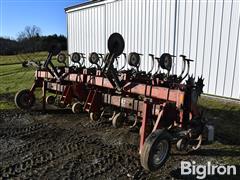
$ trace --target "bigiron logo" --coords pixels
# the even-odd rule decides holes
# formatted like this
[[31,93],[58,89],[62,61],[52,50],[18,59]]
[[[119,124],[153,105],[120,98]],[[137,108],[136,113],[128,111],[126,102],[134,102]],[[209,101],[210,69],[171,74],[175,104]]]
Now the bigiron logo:
[[212,176],[213,175],[217,175],[221,176],[222,175],[236,175],[237,171],[236,166],[232,165],[214,165],[210,163],[212,162],[207,162],[207,164],[205,165],[199,165],[194,161],[181,161],[181,175],[196,175],[196,178],[199,179],[203,179],[207,177],[208,175]]

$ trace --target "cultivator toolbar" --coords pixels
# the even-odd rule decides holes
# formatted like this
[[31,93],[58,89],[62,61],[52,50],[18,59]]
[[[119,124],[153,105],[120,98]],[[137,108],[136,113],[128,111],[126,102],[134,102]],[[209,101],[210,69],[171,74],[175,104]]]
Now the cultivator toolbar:
[[[28,109],[32,107],[35,101],[34,93],[36,88],[42,88],[43,106],[44,111],[46,107],[45,104],[56,104],[62,108],[71,106],[73,113],[88,112],[91,120],[97,121],[106,116],[112,123],[115,128],[124,127],[139,132],[140,138],[140,143],[139,150],[142,166],[146,169],[153,171],[158,169],[164,164],[168,157],[171,145],[175,143],[179,151],[197,150],[200,146],[204,138],[209,136],[211,128],[206,123],[202,113],[197,106],[197,102],[204,86],[202,76],[196,80],[189,76],[189,69],[191,60],[182,55],[183,66],[179,76],[170,74],[173,56],[167,53],[162,54],[159,58],[149,54],[152,60],[152,66],[150,72],[141,71],[139,67],[141,63],[141,54],[134,52],[130,53],[127,57],[123,52],[125,44],[121,34],[115,33],[110,36],[108,43],[108,48],[109,52],[105,55],[94,52],[89,55],[89,61],[92,65],[89,68],[85,67],[85,55],[81,53],[73,53],[70,57],[75,66],[67,67],[66,62],[67,57],[55,48],[51,50],[42,68],[39,68],[35,73],[35,82],[30,90],[23,90],[17,93],[15,98],[15,102],[18,107],[24,109]],[[115,67],[118,57],[123,54],[126,60],[124,65],[128,64],[133,68],[125,70],[124,66],[119,69]],[[57,55],[58,62],[65,65],[61,67],[56,67],[52,62],[52,57]],[[154,62],[157,62],[157,69],[153,74]],[[45,97],[47,92],[54,93],[54,96]],[[186,82],[183,81],[187,78]]]

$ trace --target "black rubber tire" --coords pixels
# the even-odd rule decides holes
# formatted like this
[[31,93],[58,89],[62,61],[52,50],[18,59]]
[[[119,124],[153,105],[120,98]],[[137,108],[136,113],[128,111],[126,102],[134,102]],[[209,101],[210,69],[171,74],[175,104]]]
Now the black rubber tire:
[[140,65],[140,55],[139,54],[135,52],[131,52],[128,56],[128,63],[130,66],[137,67]]
[[176,144],[176,149],[179,151],[186,151],[187,149],[186,141],[183,137],[182,139],[178,140]]
[[52,105],[55,103],[56,98],[54,96],[50,95],[51,96],[47,96],[46,101],[47,104]]
[[77,102],[73,104],[72,107],[72,111],[74,114],[78,114],[82,112],[83,112],[83,104],[79,102]]
[[118,128],[122,127],[124,121],[123,117],[124,118],[123,114],[124,113],[120,112],[118,113],[114,116],[112,120],[112,124],[114,128]]
[[101,113],[99,112],[90,112],[89,116],[92,121],[98,121],[101,117]]
[[30,91],[29,89],[25,89],[23,90],[22,90],[16,93],[15,98],[14,100],[16,105],[18,108],[26,110],[31,108],[34,105],[35,101],[35,97],[33,93],[31,96]]
[[71,57],[71,61],[74,63],[79,63],[81,59],[81,57],[79,53],[75,52],[74,52]]
[[[170,144],[171,138],[171,137],[169,133],[166,130],[160,129],[153,132],[149,135],[145,141],[144,145],[142,149],[140,157],[141,161],[141,164],[143,168],[149,171],[155,171],[161,168],[161,167],[166,161],[168,159],[171,147],[171,142]],[[157,148],[160,143],[164,143],[165,147],[166,146],[163,152],[165,153],[162,158],[160,162],[158,164],[154,164],[154,154],[156,153],[157,149]]]
[[67,105],[63,102],[59,102],[58,105],[59,107],[63,109],[66,108]]
[[160,65],[162,69],[167,69],[165,70],[170,71],[172,66],[172,58],[170,54],[166,53],[165,53],[161,55],[160,60]]
[[67,58],[65,54],[63,53],[59,53],[57,57],[57,61],[60,63],[65,63]]
[[97,65],[99,61],[99,56],[96,52],[92,52],[91,54],[90,52],[89,58],[89,62],[92,64],[96,64]]

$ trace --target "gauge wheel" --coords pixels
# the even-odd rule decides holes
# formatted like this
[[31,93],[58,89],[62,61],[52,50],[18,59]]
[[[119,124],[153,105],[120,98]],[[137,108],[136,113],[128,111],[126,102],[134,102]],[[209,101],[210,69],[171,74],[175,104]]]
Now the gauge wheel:
[[56,99],[54,96],[50,95],[51,96],[47,96],[46,101],[47,104],[52,105],[55,103],[55,99]]
[[64,102],[60,102],[59,101],[58,106],[63,109],[64,108],[66,108],[66,104]]
[[182,151],[187,150],[187,147],[188,143],[186,138],[181,138],[183,139],[178,140],[176,146],[176,147],[178,151]]
[[82,103],[78,102],[77,102],[73,104],[72,107],[72,112],[76,114],[78,114],[82,112],[83,112],[83,107]]
[[113,127],[118,128],[122,127],[123,125],[124,120],[124,116],[122,112],[117,113],[113,118],[112,121]]
[[129,54],[128,59],[128,63],[130,66],[137,67],[140,65],[140,55],[138,53],[134,52],[133,52]]
[[15,98],[15,103],[18,108],[23,109],[27,109],[31,108],[34,104],[35,102],[35,98],[34,94],[31,93],[29,89],[25,89],[23,90],[22,90],[16,93]]
[[172,58],[170,54],[166,53],[165,53],[161,55],[160,60],[160,65],[162,69],[167,69],[165,70],[170,71],[172,66]]
[[75,52],[74,52],[71,57],[71,61],[75,63],[79,63],[81,58],[79,53]]
[[96,64],[97,65],[99,61],[99,56],[96,52],[92,52],[91,54],[90,52],[89,58],[89,62],[92,64]]
[[146,139],[142,149],[140,157],[141,159],[141,165],[147,170],[151,171],[155,171],[161,168],[161,167],[166,161],[168,159],[171,147],[171,146],[170,142],[171,138],[170,134],[165,130],[164,130],[160,129],[162,130],[157,130],[151,133]]
[[98,121],[101,117],[101,112],[90,112],[90,114],[89,115],[91,120],[94,121]]
[[59,63],[65,63],[66,59],[67,59],[65,54],[64,53],[60,53],[59,55],[58,53],[57,60]]

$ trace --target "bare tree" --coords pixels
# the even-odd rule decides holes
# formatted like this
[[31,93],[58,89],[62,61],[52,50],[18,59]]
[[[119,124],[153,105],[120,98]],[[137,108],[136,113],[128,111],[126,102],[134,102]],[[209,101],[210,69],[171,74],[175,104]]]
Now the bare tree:
[[20,41],[26,39],[31,39],[31,38],[39,36],[41,34],[41,30],[38,26],[34,25],[32,26],[26,26],[24,30],[25,31],[23,31],[18,34],[18,39],[17,37],[18,41]]

